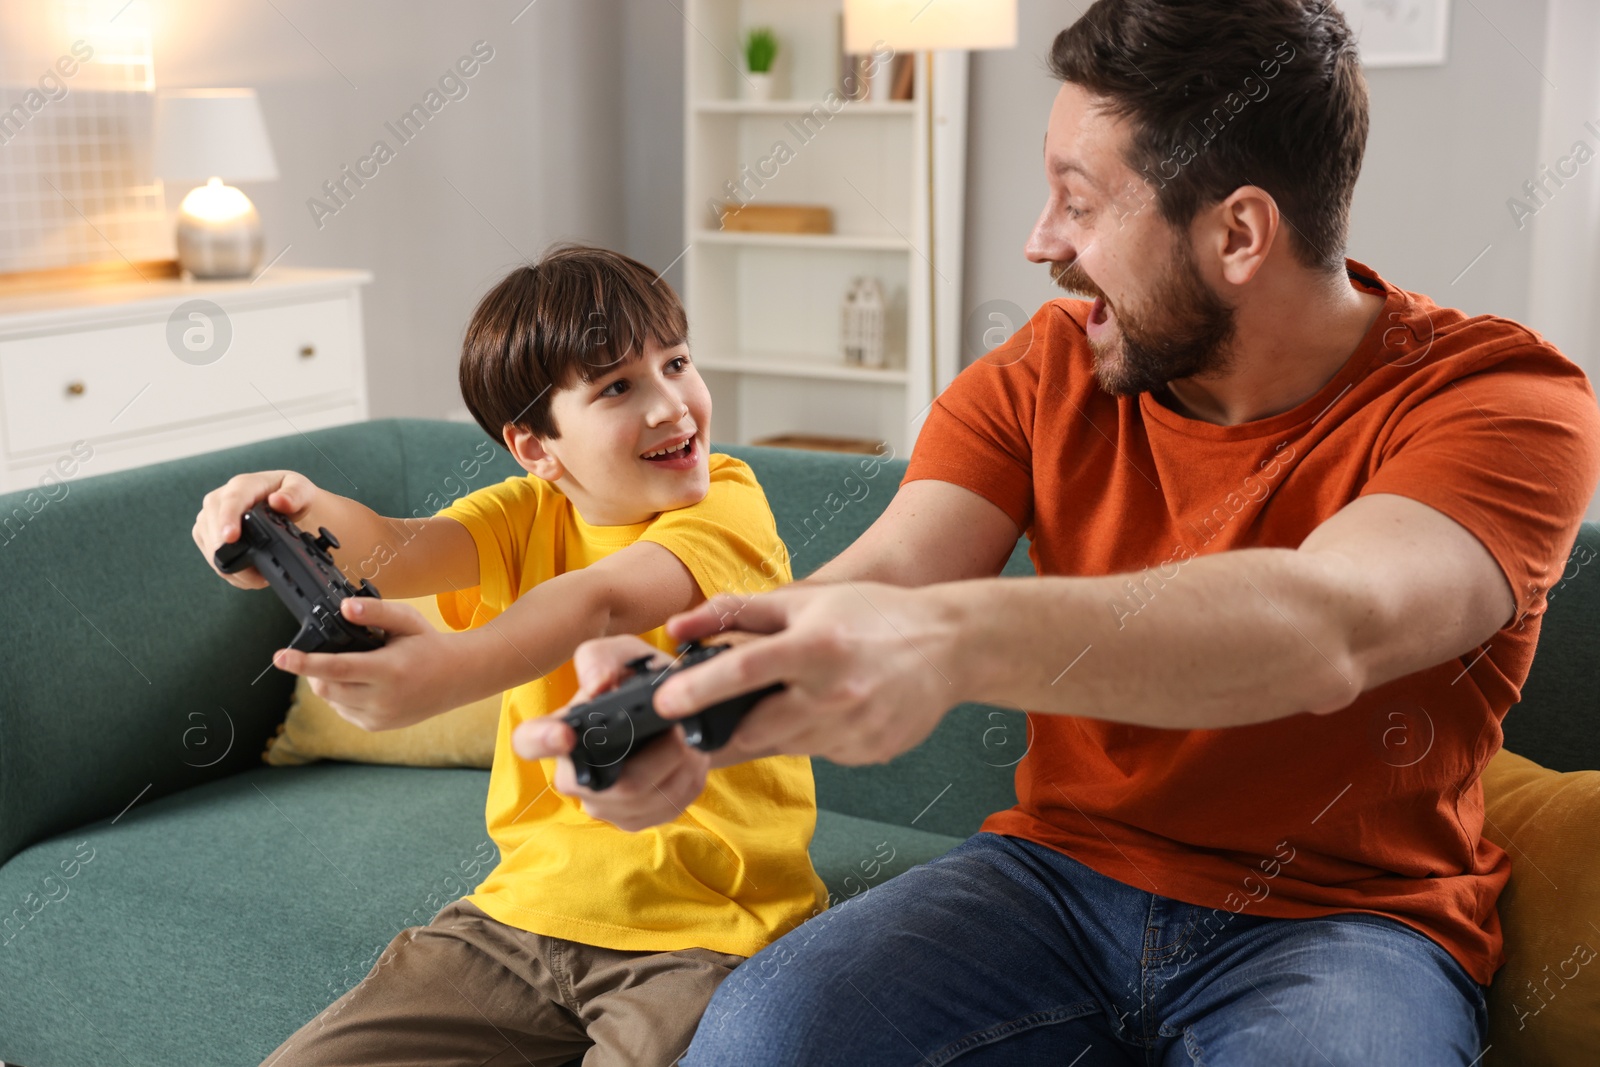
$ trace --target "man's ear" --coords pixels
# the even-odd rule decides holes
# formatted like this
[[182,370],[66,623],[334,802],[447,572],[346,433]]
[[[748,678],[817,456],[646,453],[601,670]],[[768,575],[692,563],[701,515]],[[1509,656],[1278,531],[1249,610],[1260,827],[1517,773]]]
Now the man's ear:
[[546,481],[555,482],[565,471],[558,459],[547,450],[543,441],[527,428],[508,423],[503,428],[503,438],[507,448],[522,467],[534,475]]
[[1273,197],[1261,187],[1246,185],[1237,189],[1212,209],[1210,231],[1203,239],[1213,245],[1223,279],[1233,285],[1243,285],[1249,282],[1266,261],[1284,220]]

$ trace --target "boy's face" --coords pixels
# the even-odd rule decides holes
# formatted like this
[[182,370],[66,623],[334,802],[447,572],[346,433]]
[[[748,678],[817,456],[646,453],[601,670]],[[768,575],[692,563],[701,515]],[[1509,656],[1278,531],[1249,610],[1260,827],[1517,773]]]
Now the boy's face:
[[665,348],[650,340],[642,356],[633,354],[595,376],[591,383],[576,382],[552,393],[551,413],[560,438],[536,438],[524,428],[506,428],[507,446],[529,472],[555,484],[577,507],[584,520],[592,525],[622,525],[646,520],[662,512],[701,501],[709,489],[708,452],[711,402],[708,390],[691,362],[686,343]]

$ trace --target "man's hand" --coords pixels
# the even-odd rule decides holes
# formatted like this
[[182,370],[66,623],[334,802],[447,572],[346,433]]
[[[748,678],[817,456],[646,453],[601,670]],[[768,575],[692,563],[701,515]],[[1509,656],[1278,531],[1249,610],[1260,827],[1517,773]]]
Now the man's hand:
[[573,659],[580,686],[570,703],[550,715],[518,724],[512,735],[513,750],[523,759],[558,758],[554,786],[558,792],[580,799],[587,814],[632,832],[674,820],[703,792],[711,757],[685,743],[681,729],[675,729],[651,742],[627,760],[617,781],[607,790],[595,791],[578,785],[569,755],[577,741],[573,731],[560,718],[574,705],[585,702],[621,681],[626,663],[642,655],[654,654],[653,666],[666,667],[670,657],[635,636],[614,636],[590,640],[579,646]]
[[682,641],[732,629],[772,636],[745,642],[705,663],[675,674],[657,690],[656,708],[663,717],[676,718],[780,680],[788,689],[763,700],[744,719],[728,745],[714,754],[713,766],[782,753],[818,755],[845,766],[885,762],[923,742],[948,710],[966,698],[958,671],[962,657],[956,620],[923,590],[876,583],[845,581],[791,585],[749,599],[723,594],[668,621],[668,632]]
[[386,630],[386,646],[369,652],[312,653],[283,649],[274,654],[274,664],[285,671],[309,677],[311,690],[328,702],[340,716],[365,729],[375,731],[405,727],[486,696],[473,681],[479,674],[473,650],[482,637],[475,632],[446,634],[434,629],[413,606],[364,597],[347,597],[342,603],[342,615],[350,621]]

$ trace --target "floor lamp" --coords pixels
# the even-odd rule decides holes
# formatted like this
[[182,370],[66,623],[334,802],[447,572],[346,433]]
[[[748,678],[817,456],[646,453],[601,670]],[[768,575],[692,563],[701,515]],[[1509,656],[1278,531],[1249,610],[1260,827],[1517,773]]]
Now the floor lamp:
[[[945,258],[958,265],[962,254],[966,129],[965,78],[960,100],[935,100],[933,92],[935,63],[967,63],[967,51],[1015,48],[1017,39],[1017,0],[844,0],[844,51],[869,55],[885,45],[897,53],[916,52],[923,90],[928,94],[926,140],[929,153],[927,202],[930,266]],[[960,369],[959,291],[940,301],[935,283],[930,285],[931,396]],[[945,174],[944,184],[933,183],[934,173]]]

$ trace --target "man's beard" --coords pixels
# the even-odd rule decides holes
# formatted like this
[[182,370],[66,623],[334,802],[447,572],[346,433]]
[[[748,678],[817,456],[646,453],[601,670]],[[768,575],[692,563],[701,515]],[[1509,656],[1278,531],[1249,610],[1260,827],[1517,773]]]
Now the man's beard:
[[[1102,389],[1117,397],[1162,390],[1167,382],[1225,369],[1229,360],[1228,345],[1234,334],[1236,313],[1204,285],[1187,246],[1180,241],[1170,269],[1154,286],[1146,308],[1137,310],[1121,304],[1113,309],[1118,337],[1091,342],[1094,373]],[[1052,278],[1064,289],[1101,299],[1110,308],[1104,293],[1075,261],[1050,264]]]

